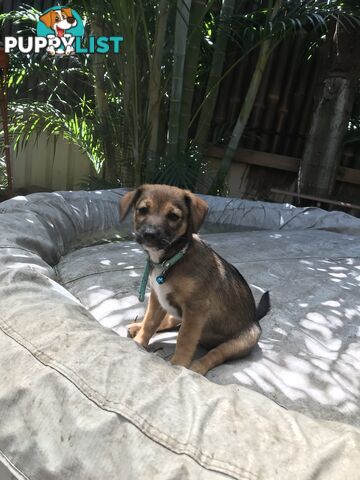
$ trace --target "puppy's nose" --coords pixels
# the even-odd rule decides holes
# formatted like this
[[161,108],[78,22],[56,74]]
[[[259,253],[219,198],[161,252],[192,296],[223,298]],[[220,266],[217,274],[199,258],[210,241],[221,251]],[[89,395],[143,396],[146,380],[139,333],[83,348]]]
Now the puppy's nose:
[[73,17],[67,17],[67,21],[71,24],[73,24],[75,22],[75,18]]
[[149,242],[154,241],[159,239],[161,233],[159,229],[155,227],[151,227],[149,226],[144,230],[142,235],[144,240]]

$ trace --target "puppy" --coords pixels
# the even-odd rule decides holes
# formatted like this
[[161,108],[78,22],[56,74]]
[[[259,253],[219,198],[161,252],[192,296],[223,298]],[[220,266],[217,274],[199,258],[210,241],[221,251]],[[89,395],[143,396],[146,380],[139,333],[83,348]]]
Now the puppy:
[[[237,269],[222,258],[196,235],[208,211],[208,206],[206,202],[189,191],[164,185],[143,185],[136,190],[126,194],[120,201],[120,219],[123,221],[133,206],[134,212],[135,239],[149,255],[150,267],[149,279],[151,290],[148,306],[142,322],[133,324],[128,327],[129,333],[139,344],[146,347],[154,333],[180,324],[175,352],[171,360],[172,364],[184,366],[202,374],[230,359],[236,359],[247,355],[258,342],[261,332],[259,320],[269,312],[270,304],[268,291],[263,295],[257,308],[250,288]],[[193,361],[193,356],[199,343],[209,350],[207,354],[201,358]]]
[[[52,10],[40,16],[39,20],[43,22],[46,26],[54,31],[56,35],[48,35],[49,38],[53,38],[56,36],[61,38],[61,37],[65,36],[67,30],[77,25],[77,22],[72,13],[71,8],[62,8],[58,10]],[[71,46],[67,46],[65,52],[66,56],[70,54],[75,50]],[[49,51],[53,56],[56,53],[54,47],[49,47]]]

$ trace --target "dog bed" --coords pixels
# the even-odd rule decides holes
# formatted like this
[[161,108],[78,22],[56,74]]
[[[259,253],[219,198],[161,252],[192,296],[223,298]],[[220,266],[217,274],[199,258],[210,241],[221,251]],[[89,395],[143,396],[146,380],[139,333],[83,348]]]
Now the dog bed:
[[360,347],[360,309],[359,296],[360,272],[360,220],[338,212],[330,213],[317,209],[212,197],[205,197],[211,207],[202,235],[221,255],[236,265],[252,287],[256,298],[266,289],[271,291],[272,311],[262,321],[263,334],[260,342],[249,357],[217,367],[204,378],[181,367],[171,367],[167,361],[173,350],[176,334],[172,332],[155,336],[148,353],[126,337],[126,325],[143,314],[144,306],[136,298],[146,256],[131,237],[131,225],[119,223],[118,204],[123,191],[61,192],[18,197],[0,204],[0,461],[16,479],[118,479],[231,478],[252,480],[261,479],[357,479],[360,466],[359,393]]

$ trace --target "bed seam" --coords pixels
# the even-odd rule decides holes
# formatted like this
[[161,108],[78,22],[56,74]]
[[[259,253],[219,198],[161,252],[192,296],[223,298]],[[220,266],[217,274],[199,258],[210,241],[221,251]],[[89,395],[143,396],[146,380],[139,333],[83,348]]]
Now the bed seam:
[[[70,367],[62,364],[50,356],[49,354],[42,351],[10,326],[3,319],[0,324],[0,329],[8,336],[24,348],[37,360],[45,366],[51,368],[71,382],[88,400],[96,404],[100,409],[121,415],[137,428],[141,433],[145,435],[151,440],[178,455],[186,455],[205,469],[228,475],[235,479],[246,480],[258,479],[257,475],[240,467],[231,464],[227,462],[222,464],[221,460],[210,458],[208,454],[204,453],[190,444],[192,451],[186,451],[189,445],[182,442],[161,431],[138,413],[133,411],[127,406],[119,402],[108,399],[95,390]],[[180,445],[181,449],[180,451],[173,446],[171,447],[165,443],[167,441]],[[209,459],[218,463],[218,466],[208,464]],[[35,350],[33,351],[20,340],[29,344]],[[71,373],[76,378],[72,378],[67,371]],[[205,459],[198,458],[199,454]]]

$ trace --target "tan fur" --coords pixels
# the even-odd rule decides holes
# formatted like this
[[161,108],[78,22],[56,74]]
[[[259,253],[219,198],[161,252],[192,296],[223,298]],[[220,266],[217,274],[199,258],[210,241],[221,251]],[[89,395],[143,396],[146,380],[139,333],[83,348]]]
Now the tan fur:
[[53,28],[55,21],[56,12],[54,11],[50,11],[45,14],[41,15],[39,19],[49,28]]
[[158,329],[160,325],[166,314],[166,313],[161,307],[157,299],[156,295],[151,294],[145,315],[142,322],[141,321],[141,326],[134,339],[143,346],[147,346],[150,339],[153,335]]
[[[158,327],[157,332],[163,332],[161,331],[171,330],[179,326],[180,322],[179,319],[172,316],[168,314],[166,314],[161,322],[160,326]],[[142,322],[136,322],[129,325],[128,326],[128,335],[132,338],[134,338],[141,328],[142,326]]]
[[65,17],[71,17],[73,16],[72,11],[72,9],[70,8],[62,8],[61,11],[63,13],[67,16]]
[[[256,345],[260,336],[261,329],[256,318],[256,307],[250,288],[235,268],[219,256],[196,235],[205,217],[208,208],[206,202],[188,191],[162,185],[144,185],[138,189],[125,195],[120,202],[120,215],[123,220],[133,206],[135,234],[140,234],[144,228],[150,225],[166,238],[166,247],[148,246],[141,236],[139,241],[150,256],[154,262],[170,258],[187,242],[190,242],[189,249],[183,258],[167,272],[165,284],[161,285],[154,283],[156,275],[160,274],[155,266],[150,276],[151,295],[143,321],[139,324],[132,324],[129,328],[129,334],[140,344],[146,347],[155,332],[181,321],[175,352],[171,360],[172,364],[184,366],[202,374],[227,360],[244,356]],[[193,356],[199,343],[210,350],[204,357],[192,363]],[[175,212],[178,217],[176,221],[171,220],[171,212]]]

